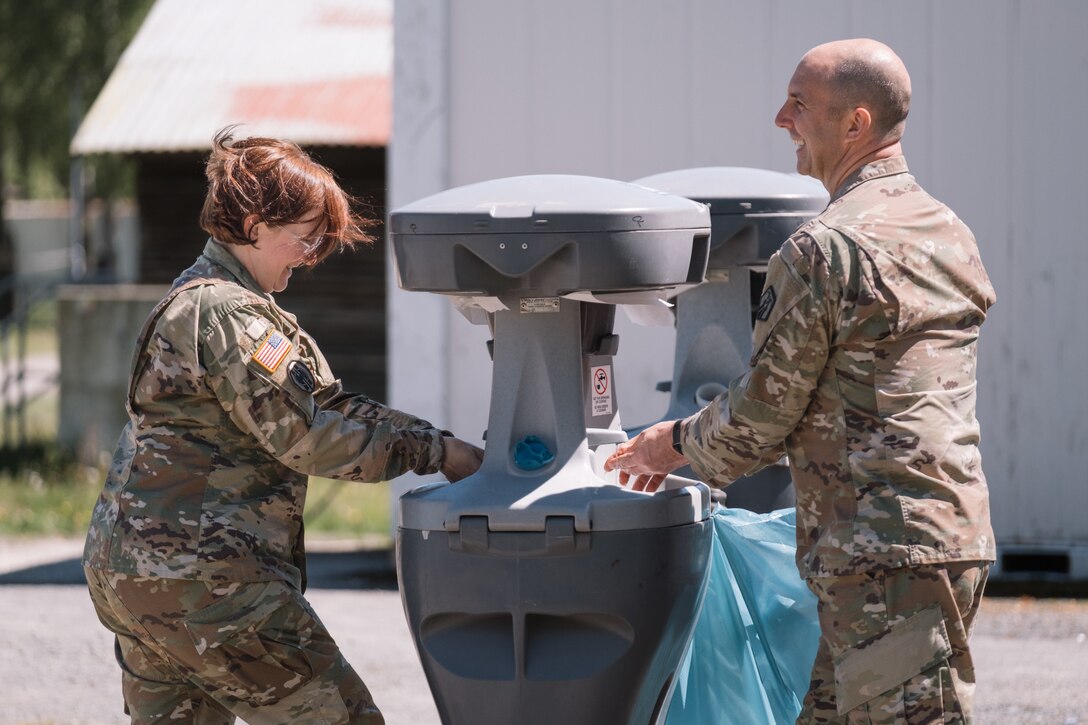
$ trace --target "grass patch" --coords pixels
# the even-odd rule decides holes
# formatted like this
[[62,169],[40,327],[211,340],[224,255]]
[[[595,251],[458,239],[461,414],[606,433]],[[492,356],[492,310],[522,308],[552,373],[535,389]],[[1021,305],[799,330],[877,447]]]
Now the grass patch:
[[25,339],[22,343],[25,347],[25,354],[29,356],[44,355],[56,355],[59,351],[57,304],[54,298],[33,305],[26,320],[24,326],[14,325],[4,328],[6,336],[0,338],[0,351],[13,360],[20,344],[19,338],[25,331]]
[[356,538],[382,536],[391,541],[390,498],[392,489],[388,483],[368,484],[311,477],[304,514],[307,535],[316,534],[346,538]]
[[85,535],[93,507],[101,488],[102,472],[97,468],[78,465],[54,445],[46,443],[33,443],[20,450],[0,449],[0,535],[35,536],[80,536]]
[[[38,459],[42,453],[34,451],[43,447],[55,447],[53,443],[56,438],[59,422],[59,391],[54,389],[28,401],[25,408],[23,424],[29,448],[22,467],[32,467],[39,464]],[[3,440],[5,445],[12,445],[18,437],[19,422],[14,413],[6,421],[0,420],[0,428],[7,426],[3,431]],[[10,457],[17,454],[10,451],[6,453],[0,452],[0,456],[6,455]]]
[[[102,487],[105,471],[76,464],[49,445],[32,444],[29,451],[20,451],[17,457],[11,450],[0,450],[0,535],[21,536],[82,536],[86,533],[92,510]],[[307,534],[340,539],[367,539],[372,542],[392,542],[390,523],[390,486],[386,484],[362,484],[311,477],[304,516]]]
[[40,328],[32,327],[27,331],[26,352],[28,356],[45,355],[56,355],[59,351],[59,337],[55,328]]
[[[17,450],[10,447],[19,436],[19,420],[0,417],[0,535],[35,536],[85,536],[93,508],[103,484],[108,457],[101,468],[80,465],[55,444],[59,418],[59,393],[54,390],[28,402],[23,423],[28,444]],[[305,516],[307,534],[340,539],[367,539],[372,542],[391,541],[390,516],[390,486],[386,484],[361,484],[314,477],[310,479]],[[56,303],[52,302],[34,306],[27,326],[26,351],[28,356],[57,353],[59,347],[56,323]],[[16,343],[13,329],[7,341],[7,355],[14,355]]]
[[[93,507],[101,490],[105,473],[97,468],[78,465],[49,445],[32,444],[29,451],[20,451],[17,457],[11,450],[0,450],[0,535],[21,536],[82,536],[86,533]],[[390,526],[390,486],[386,484],[362,484],[311,477],[304,516],[308,535],[352,539],[366,538],[373,542],[392,542]]]
[[6,339],[0,339],[0,352],[8,362],[9,366],[13,367],[20,344],[25,345],[24,351],[26,356],[31,357],[41,355],[57,355],[59,348],[59,338],[55,328],[45,328],[31,327],[26,330],[25,341],[19,343],[19,330],[9,329]]

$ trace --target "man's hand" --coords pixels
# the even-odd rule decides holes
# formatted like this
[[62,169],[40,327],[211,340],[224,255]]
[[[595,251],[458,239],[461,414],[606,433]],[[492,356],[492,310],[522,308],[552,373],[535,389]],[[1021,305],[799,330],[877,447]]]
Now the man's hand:
[[476,472],[482,463],[484,451],[473,445],[453,437],[445,437],[442,439],[444,448],[443,459],[440,471],[450,482],[455,482]]
[[634,490],[652,492],[658,489],[668,473],[681,467],[688,462],[684,456],[676,452],[672,446],[672,430],[674,421],[666,421],[647,428],[634,439],[618,446],[616,450],[603,464],[606,471],[619,470],[619,478],[621,485],[628,486]]

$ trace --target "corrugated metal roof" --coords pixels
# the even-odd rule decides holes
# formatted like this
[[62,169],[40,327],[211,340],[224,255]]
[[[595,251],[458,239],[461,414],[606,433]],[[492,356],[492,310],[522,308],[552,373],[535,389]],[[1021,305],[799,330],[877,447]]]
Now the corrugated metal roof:
[[217,130],[231,123],[244,123],[237,136],[268,135],[292,139],[302,145],[384,146],[388,143],[391,128],[392,0],[157,0],[78,130],[70,148],[73,154],[205,150]]

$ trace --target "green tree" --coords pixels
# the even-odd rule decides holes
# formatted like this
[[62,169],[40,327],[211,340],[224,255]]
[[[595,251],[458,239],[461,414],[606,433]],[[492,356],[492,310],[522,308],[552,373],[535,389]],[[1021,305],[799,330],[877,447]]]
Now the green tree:
[[[68,150],[72,134],[151,6],[153,0],[0,0],[0,190],[18,189],[19,195],[36,198],[62,197],[68,194],[70,161]],[[97,195],[112,196],[128,191],[128,181],[121,158],[105,156],[88,160]]]

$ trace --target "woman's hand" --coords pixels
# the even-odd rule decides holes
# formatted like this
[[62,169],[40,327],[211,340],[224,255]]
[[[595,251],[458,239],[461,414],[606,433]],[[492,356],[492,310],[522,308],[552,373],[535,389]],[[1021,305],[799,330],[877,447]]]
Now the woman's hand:
[[454,437],[443,437],[444,450],[443,459],[440,471],[450,482],[455,482],[476,472],[483,460],[484,450]]

